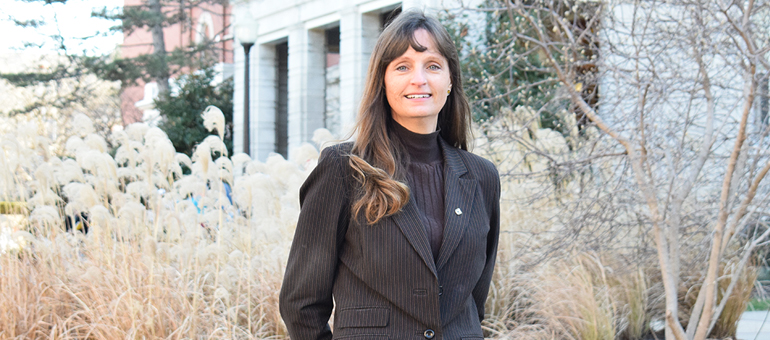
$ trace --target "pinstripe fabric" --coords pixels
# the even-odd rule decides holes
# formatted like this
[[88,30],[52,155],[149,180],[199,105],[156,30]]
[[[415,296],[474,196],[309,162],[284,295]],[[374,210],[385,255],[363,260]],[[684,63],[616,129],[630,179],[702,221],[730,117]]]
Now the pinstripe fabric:
[[[398,213],[369,226],[352,221],[349,216],[355,182],[345,156],[350,151],[351,143],[338,145],[324,150],[317,166],[300,190],[301,210],[280,295],[280,311],[293,340],[333,339],[424,339],[425,330],[435,331],[434,339],[483,339],[480,325],[494,265],[499,231],[499,178],[496,170],[490,162],[472,154],[452,147],[440,139],[444,153],[445,226],[442,245],[434,262],[428,237],[413,199]],[[328,319],[335,303],[335,332],[328,327]]]

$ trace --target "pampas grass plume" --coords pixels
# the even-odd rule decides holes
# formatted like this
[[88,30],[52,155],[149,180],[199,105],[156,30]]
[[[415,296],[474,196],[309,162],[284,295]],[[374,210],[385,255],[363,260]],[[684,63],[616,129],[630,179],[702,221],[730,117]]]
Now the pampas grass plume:
[[315,130],[312,137],[312,141],[318,146],[319,151],[329,145],[337,139],[330,131],[324,128],[319,129]]
[[145,135],[149,127],[146,123],[132,123],[126,127],[125,132],[130,140],[142,142]]
[[95,132],[92,120],[89,117],[82,113],[77,113],[73,116],[73,120],[72,122],[75,130],[79,132],[80,137],[84,137],[91,133]]
[[86,136],[83,141],[90,149],[97,150],[100,152],[108,152],[107,144],[104,138],[96,134],[92,133]]
[[204,139],[204,142],[208,144],[211,149],[212,152],[218,152],[223,156],[227,156],[228,154],[227,148],[222,139],[217,136],[213,135],[210,135]]
[[41,225],[47,225],[58,226],[61,221],[58,210],[57,208],[51,205],[42,205],[35,208],[31,213],[29,218],[31,222],[38,223]]
[[216,129],[220,139],[224,139],[225,123],[225,118],[223,112],[218,108],[214,106],[208,106],[201,115],[204,121],[204,127],[210,132],[214,129]]
[[200,169],[204,175],[204,176],[208,174],[209,165],[212,161],[211,152],[211,148],[205,139],[200,143],[196,146],[192,157],[192,161],[200,165]]
[[71,136],[67,141],[65,145],[65,149],[68,154],[72,156],[73,155],[74,155],[80,150],[86,147],[86,145],[81,138],[80,138],[76,136]]
[[[72,202],[76,202],[81,204],[86,207],[90,207],[96,205],[100,200],[94,189],[90,185],[76,182],[72,182],[64,186],[63,190],[65,195]],[[79,211],[84,211],[84,209]]]
[[252,161],[251,157],[247,154],[243,153],[235,153],[231,158],[233,165],[233,176],[240,176],[244,174],[245,170],[245,165]]
[[60,166],[54,168],[54,175],[59,185],[65,185],[72,182],[85,182],[85,178],[82,170],[75,160],[71,159],[67,159],[62,162]]

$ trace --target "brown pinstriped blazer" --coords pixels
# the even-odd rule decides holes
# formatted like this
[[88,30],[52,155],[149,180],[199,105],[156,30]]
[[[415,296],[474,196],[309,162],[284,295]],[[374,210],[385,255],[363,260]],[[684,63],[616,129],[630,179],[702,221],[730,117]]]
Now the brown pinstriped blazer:
[[[444,236],[438,258],[434,261],[426,231],[419,217],[413,199],[399,212],[372,225],[358,223],[350,218],[351,199],[356,183],[346,156],[350,152],[351,142],[327,148],[322,152],[317,166],[300,189],[301,210],[280,294],[280,310],[292,340],[339,339],[483,339],[480,325],[494,265],[499,232],[499,205],[500,185],[497,170],[491,162],[465,151],[450,146],[440,138],[445,162],[445,221]],[[333,334],[327,322],[336,303]]]

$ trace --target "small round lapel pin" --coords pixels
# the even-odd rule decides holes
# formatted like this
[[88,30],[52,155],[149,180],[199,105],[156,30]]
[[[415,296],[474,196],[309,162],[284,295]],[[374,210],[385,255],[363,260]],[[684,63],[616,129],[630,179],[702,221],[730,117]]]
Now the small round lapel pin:
[[456,208],[454,211],[457,216],[458,214],[458,216],[462,214],[462,210],[460,208]]

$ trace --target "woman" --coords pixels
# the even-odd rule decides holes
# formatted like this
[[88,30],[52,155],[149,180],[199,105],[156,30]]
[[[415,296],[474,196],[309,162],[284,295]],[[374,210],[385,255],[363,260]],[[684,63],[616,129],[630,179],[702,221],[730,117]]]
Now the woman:
[[[470,111],[463,93],[457,52],[448,34],[438,21],[419,12],[407,11],[395,19],[382,33],[373,51],[359,115],[356,141],[327,148],[321,154],[319,163],[300,190],[301,210],[280,295],[280,310],[292,339],[483,339],[480,323],[484,316],[484,306],[494,266],[499,228],[499,179],[495,167],[489,162],[468,152]],[[335,305],[334,332],[329,327],[328,320]]]

